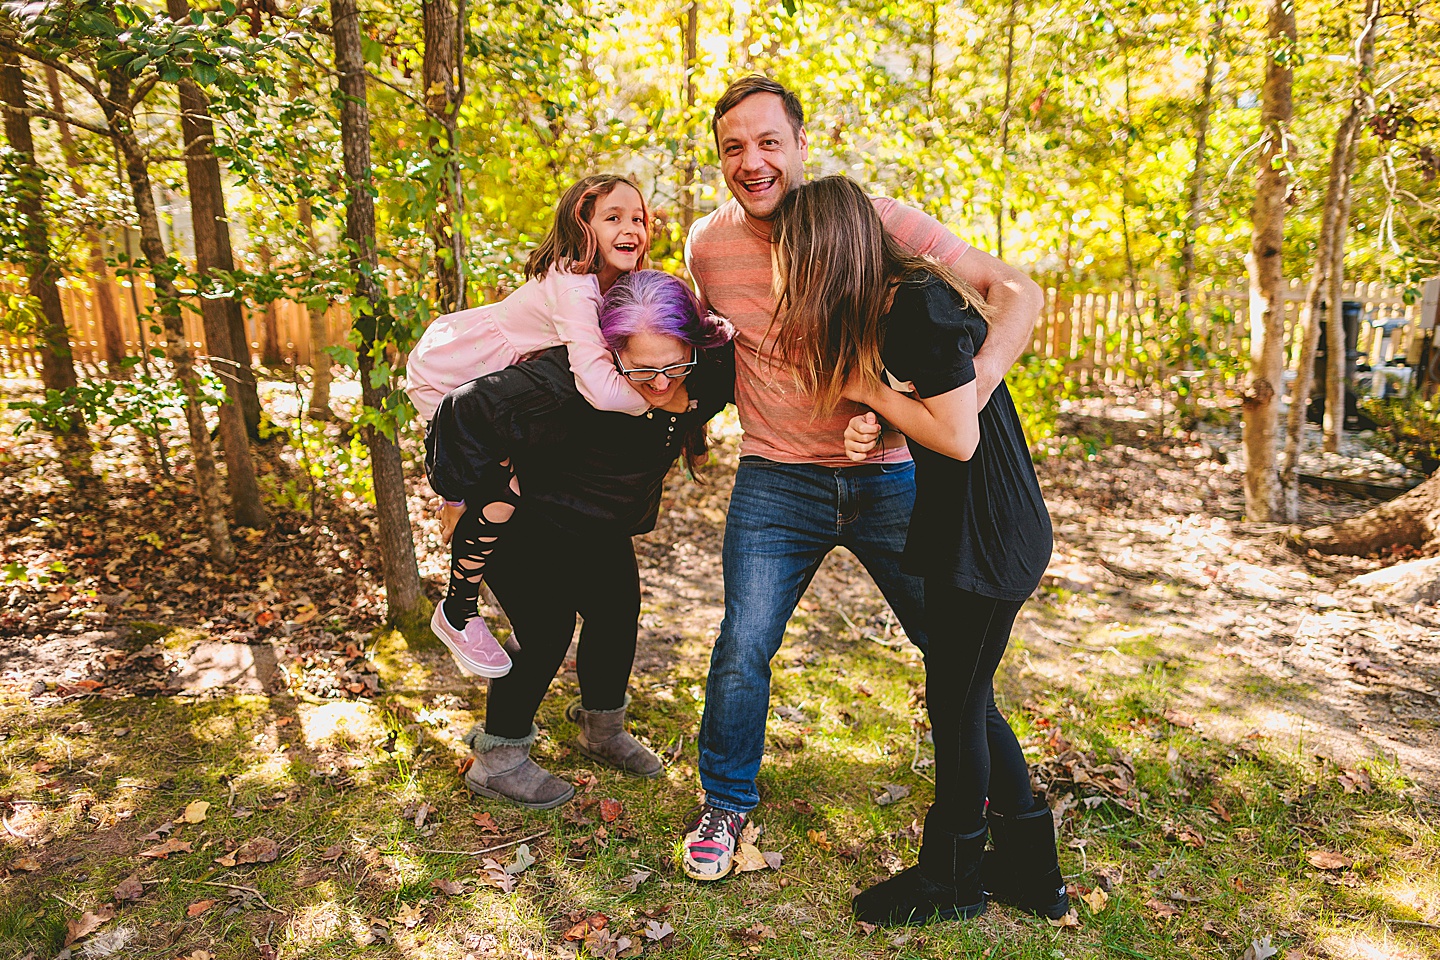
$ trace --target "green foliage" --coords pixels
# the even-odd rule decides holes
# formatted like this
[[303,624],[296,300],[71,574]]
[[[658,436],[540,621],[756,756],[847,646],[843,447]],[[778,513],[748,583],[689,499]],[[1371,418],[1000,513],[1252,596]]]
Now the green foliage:
[[1006,377],[1006,383],[1012,395],[1034,457],[1038,460],[1044,457],[1045,441],[1054,435],[1062,401],[1078,396],[1078,384],[1065,370],[1065,364],[1059,360],[1027,352]]
[[1361,410],[1376,423],[1374,442],[1375,446],[1394,459],[1408,465],[1428,476],[1440,467],[1440,397],[1427,400],[1413,393],[1407,396],[1381,399],[1363,398],[1360,402]]
[[[53,433],[69,433],[83,423],[102,429],[96,439],[103,442],[116,429],[128,427],[152,441],[162,438],[169,424],[183,419],[184,397],[174,380],[157,372],[133,371],[131,380],[91,380],[63,390],[48,389],[43,399],[9,401],[8,408],[24,412],[25,416],[15,427],[15,433],[21,434],[37,428]],[[200,382],[202,403],[209,408],[217,408],[224,399],[223,385],[213,371],[201,370]]]

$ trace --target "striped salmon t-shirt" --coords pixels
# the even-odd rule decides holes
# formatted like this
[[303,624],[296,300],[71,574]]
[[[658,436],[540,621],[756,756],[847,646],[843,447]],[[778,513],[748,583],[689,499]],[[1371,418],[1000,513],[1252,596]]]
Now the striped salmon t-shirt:
[[[730,320],[735,328],[735,401],[744,434],[741,453],[781,462],[841,466],[853,465],[844,452],[843,434],[848,421],[866,408],[843,399],[830,416],[815,416],[812,398],[801,389],[788,365],[772,357],[774,300],[769,224],[750,220],[733,197],[694,224],[686,241],[685,258],[698,292],[711,311]],[[874,203],[888,232],[904,249],[955,265],[970,247],[932,217],[890,198],[876,197]],[[887,429],[882,438],[885,460],[906,460],[909,456],[902,434]]]

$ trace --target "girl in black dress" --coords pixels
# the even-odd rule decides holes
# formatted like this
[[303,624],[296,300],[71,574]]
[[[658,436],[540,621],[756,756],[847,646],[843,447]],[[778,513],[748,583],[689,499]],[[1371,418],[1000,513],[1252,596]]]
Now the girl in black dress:
[[880,434],[876,413],[909,437],[916,466],[916,498],[902,568],[924,578],[927,629],[926,692],[936,751],[936,786],[917,865],[863,892],[853,900],[857,918],[871,923],[904,924],[977,916],[984,911],[987,897],[1054,918],[1065,916],[1069,905],[1058,865],[1050,810],[1033,792],[1020,744],[994,703],[993,679],[1018,611],[1040,581],[1052,551],[1051,526],[1013,400],[1003,382],[986,402],[977,395],[973,359],[987,335],[984,303],[969,286],[936,261],[908,255],[887,235],[868,195],[847,177],[833,176],[803,184],[783,199],[772,225],[782,290],[777,307],[778,343],[795,344],[788,359],[823,411],[845,397],[875,411],[852,420],[846,434],[847,454],[864,461]]

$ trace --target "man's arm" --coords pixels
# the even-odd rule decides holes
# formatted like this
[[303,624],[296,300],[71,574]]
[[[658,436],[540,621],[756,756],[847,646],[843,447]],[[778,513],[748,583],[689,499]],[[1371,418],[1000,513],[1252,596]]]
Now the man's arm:
[[1009,370],[1030,345],[1032,332],[1044,302],[1042,289],[1020,271],[959,239],[938,221],[924,213],[889,198],[878,198],[875,202],[887,229],[901,246],[917,254],[932,256],[948,265],[979,291],[993,310],[989,331],[983,345],[974,358],[978,396],[982,408]]

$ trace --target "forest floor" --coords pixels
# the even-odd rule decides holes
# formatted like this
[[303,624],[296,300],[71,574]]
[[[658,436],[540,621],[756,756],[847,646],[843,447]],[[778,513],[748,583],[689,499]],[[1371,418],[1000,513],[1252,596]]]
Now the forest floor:
[[[295,425],[296,393],[274,382],[266,401],[279,426],[261,454],[275,521],[269,531],[238,531],[239,571],[223,575],[208,566],[186,484],[164,478],[135,438],[117,433],[80,473],[43,436],[0,431],[0,956],[207,958],[791,957],[942,958],[1440,958],[1440,608],[1387,608],[1346,584],[1387,560],[1307,557],[1288,546],[1284,528],[1243,523],[1235,431],[1206,427],[1178,438],[1160,436],[1146,406],[1127,397],[1076,406],[1060,426],[1080,454],[1050,458],[1039,467],[1057,532],[1055,558],[1042,588],[1024,610],[998,682],[1001,699],[1056,810],[1076,913],[1059,927],[994,906],[980,920],[907,930],[864,929],[848,913],[852,892],[913,862],[931,789],[920,663],[857,562],[841,551],[829,558],[794,618],[777,660],[752,870],[706,885],[683,878],[675,844],[697,800],[695,749],[708,657],[722,609],[719,545],[737,445],[732,421],[705,484],[672,477],[659,529],[638,540],[646,592],[633,688],[633,725],[668,761],[662,779],[637,782],[591,764],[569,745],[575,729],[560,714],[576,683],[569,661],[541,709],[537,759],[580,789],[574,802],[538,814],[471,797],[458,779],[462,733],[483,713],[485,686],[460,676],[441,651],[386,630],[362,449],[344,444],[340,426]],[[424,573],[437,592],[446,566],[418,470],[411,503]],[[1364,501],[1306,490],[1305,525],[1364,510]],[[6,400],[34,386],[5,384]]]

